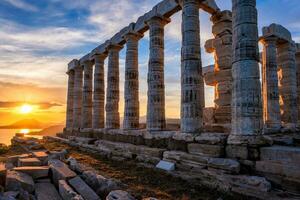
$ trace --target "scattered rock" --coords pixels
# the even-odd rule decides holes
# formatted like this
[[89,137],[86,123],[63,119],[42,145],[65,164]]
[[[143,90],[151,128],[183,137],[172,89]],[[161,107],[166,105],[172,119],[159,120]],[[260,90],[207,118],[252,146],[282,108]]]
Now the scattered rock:
[[31,193],[34,191],[34,182],[31,176],[28,175],[24,173],[15,171],[9,171],[7,172],[6,183],[6,190],[9,191],[18,191],[22,189]]
[[156,169],[157,168],[167,171],[171,171],[175,170],[175,164],[171,162],[163,161],[161,161],[156,165]]
[[75,176],[77,177],[71,179],[68,181],[71,186],[86,200],[100,200],[99,196],[78,176]]
[[1,186],[5,186],[6,177],[6,173],[7,171],[6,167],[4,163],[0,163],[0,184]]
[[58,181],[61,180],[67,180],[72,178],[76,176],[76,173],[70,169],[69,168],[66,164],[59,160],[50,160],[48,163],[52,172],[52,177],[54,184],[58,186]]
[[110,192],[108,196],[107,195],[106,200],[135,200],[135,198],[128,193],[128,192],[120,190],[115,190],[111,192]]
[[17,167],[12,170],[14,170],[20,172],[22,172],[29,175],[33,178],[36,179],[41,178],[48,177],[49,171],[49,167],[47,166],[28,166],[24,167]]
[[62,200],[53,184],[49,183],[37,183],[36,186],[35,191],[35,195],[37,199],[38,200]]
[[64,200],[85,200],[81,197],[83,196],[78,195],[68,184],[65,180],[60,180],[59,183],[59,193],[63,199]]
[[234,173],[239,173],[240,171],[240,163],[238,161],[230,159],[218,158],[209,158],[208,161],[208,167],[219,169],[227,171]]
[[36,158],[19,158],[18,162],[18,166],[20,167],[27,166],[41,166],[42,164],[40,160]]

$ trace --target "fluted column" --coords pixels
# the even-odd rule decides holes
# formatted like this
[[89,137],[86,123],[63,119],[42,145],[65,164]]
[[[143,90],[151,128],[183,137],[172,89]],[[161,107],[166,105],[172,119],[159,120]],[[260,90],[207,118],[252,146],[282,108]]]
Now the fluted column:
[[298,42],[296,45],[296,58],[297,74],[297,96],[298,118],[298,126],[300,126],[300,45]]
[[119,52],[122,48],[122,46],[114,44],[110,44],[108,47],[108,53],[109,59],[108,64],[107,77],[106,108],[106,128],[111,129],[116,129],[120,128],[119,104],[120,95],[119,92]]
[[161,16],[155,16],[150,19],[147,23],[150,29],[149,33],[150,41],[150,50],[148,72],[148,85],[147,116],[147,130],[152,131],[164,130],[166,128],[165,109],[165,96],[164,73],[164,27],[170,20]]
[[95,129],[104,128],[105,118],[104,104],[105,98],[105,92],[104,71],[104,64],[105,58],[108,56],[105,54],[97,54],[93,56],[93,59],[95,63],[94,74],[94,83],[93,104],[93,116],[92,125],[93,129]]
[[67,72],[68,76],[68,83],[67,100],[67,104],[66,121],[66,128],[68,129],[72,129],[73,127],[73,112],[74,94],[74,79],[75,77],[74,70],[70,70]]
[[200,42],[200,33],[199,10],[199,0],[182,0],[182,34],[181,67],[181,132],[194,133],[201,132],[203,127],[203,108],[205,104],[204,101],[204,83],[202,73],[201,53]]
[[82,107],[82,103],[83,79],[83,67],[78,64],[79,65],[74,68],[74,74],[75,78],[74,83],[74,92],[73,117],[73,129],[79,129],[81,126],[81,121]]
[[298,119],[297,96],[297,76],[295,52],[295,42],[286,42],[278,45],[277,52],[278,63],[279,73],[279,89],[280,99],[281,115],[281,119],[285,128],[293,130],[296,128],[297,123]]
[[83,90],[82,109],[81,128],[92,128],[92,114],[93,104],[92,100],[93,90],[93,63],[90,61],[84,61],[86,62],[82,63],[84,70],[84,77]]
[[125,102],[124,114],[123,127],[125,129],[139,129],[139,81],[138,58],[138,42],[141,37],[142,39],[142,34],[130,32],[124,36],[126,42],[127,48],[126,53],[125,76],[124,94]]
[[259,65],[258,35],[257,18],[256,0],[232,0],[233,8],[232,7],[233,15],[233,59],[232,74],[233,78],[232,103],[232,127],[231,134],[229,137],[229,143],[238,143],[245,139],[247,140],[248,136],[253,136],[261,134],[263,121],[262,110],[261,88],[260,84]]
[[263,51],[262,77],[263,110],[263,114],[264,118],[265,128],[264,133],[272,132],[271,133],[278,131],[281,127],[281,121],[279,101],[278,77],[277,72],[277,60],[276,49],[277,37],[267,37],[260,40],[264,44]]

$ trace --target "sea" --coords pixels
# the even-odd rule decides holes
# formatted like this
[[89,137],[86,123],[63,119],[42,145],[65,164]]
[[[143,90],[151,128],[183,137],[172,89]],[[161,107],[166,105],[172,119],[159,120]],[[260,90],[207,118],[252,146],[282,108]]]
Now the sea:
[[33,137],[38,139],[42,139],[44,137],[40,135],[27,135],[31,132],[37,132],[42,130],[40,129],[0,129],[0,143],[7,145],[9,145],[11,144],[11,140],[15,135],[17,133],[22,133],[26,136],[24,137]]

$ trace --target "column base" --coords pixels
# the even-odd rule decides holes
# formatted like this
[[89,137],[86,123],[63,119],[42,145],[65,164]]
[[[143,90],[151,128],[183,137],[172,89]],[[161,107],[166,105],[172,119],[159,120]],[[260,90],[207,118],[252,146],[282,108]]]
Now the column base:
[[227,140],[227,144],[235,145],[239,145],[256,146],[268,146],[273,144],[273,140],[268,136],[262,135],[236,135],[230,134]]

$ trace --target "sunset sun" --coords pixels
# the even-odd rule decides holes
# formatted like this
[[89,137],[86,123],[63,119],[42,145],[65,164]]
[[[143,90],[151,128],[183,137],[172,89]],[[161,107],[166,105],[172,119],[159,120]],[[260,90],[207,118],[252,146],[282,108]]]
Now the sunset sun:
[[33,108],[31,105],[25,104],[21,106],[20,109],[20,113],[23,114],[27,114],[32,112]]

